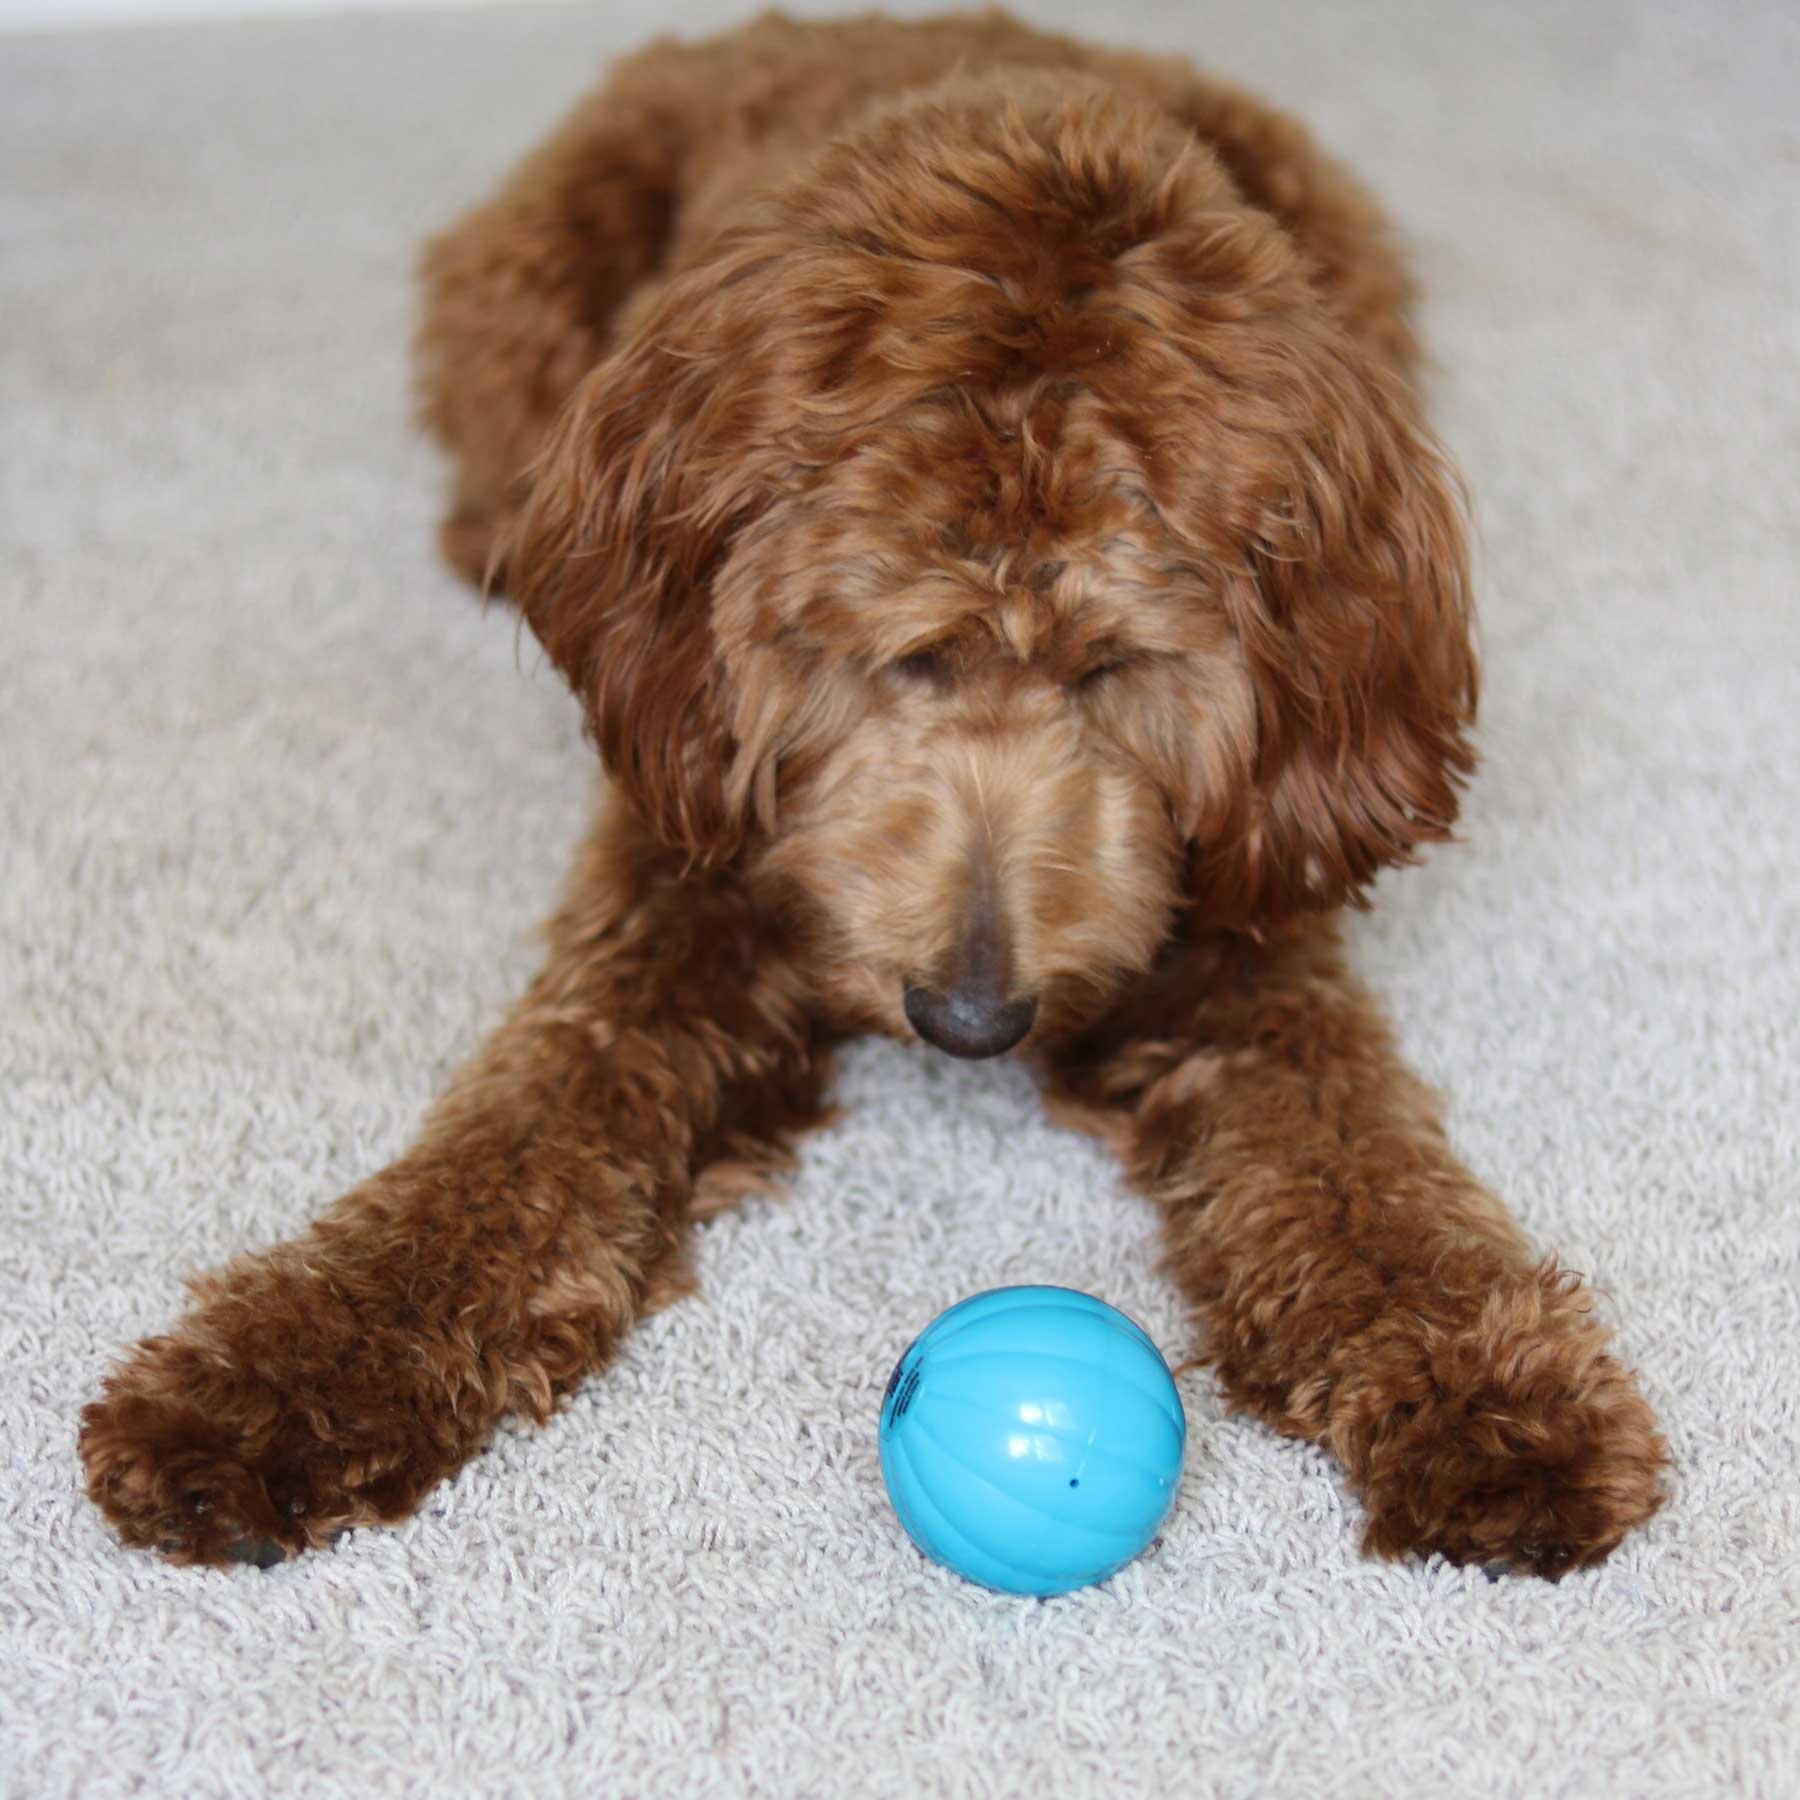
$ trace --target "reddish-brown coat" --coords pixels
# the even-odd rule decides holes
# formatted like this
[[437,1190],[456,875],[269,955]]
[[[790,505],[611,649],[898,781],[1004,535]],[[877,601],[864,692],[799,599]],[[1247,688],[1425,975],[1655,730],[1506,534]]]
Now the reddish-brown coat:
[[850,1031],[906,1032],[905,990],[980,978],[1036,1005],[1029,1039],[1061,1114],[1104,1134],[1167,1217],[1169,1269],[1195,1303],[1207,1358],[1232,1402],[1334,1451],[1364,1499],[1371,1551],[1426,1551],[1551,1573],[1600,1558],[1659,1505],[1663,1445],[1576,1280],[1534,1257],[1500,1206],[1453,1158],[1426,1093],[1341,961],[1332,914],[1453,824],[1477,693],[1459,495],[1413,398],[1409,280],[1373,202],[1289,120],[1180,64],[1076,45],[991,15],[913,23],[764,21],[708,44],[656,46],[623,64],[493,199],[428,248],[419,361],[423,414],[457,465],[443,548],[456,567],[511,594],[574,687],[616,788],[576,868],[535,986],[435,1109],[416,1148],[335,1204],[304,1238],[196,1283],[197,1306],[173,1333],[139,1345],[83,1420],[90,1490],[126,1539],[192,1562],[315,1547],[346,1526],[402,1517],[511,1411],[543,1418],[643,1312],[683,1291],[687,1225],[779,1167],[795,1134],[823,1120],[828,1046]]

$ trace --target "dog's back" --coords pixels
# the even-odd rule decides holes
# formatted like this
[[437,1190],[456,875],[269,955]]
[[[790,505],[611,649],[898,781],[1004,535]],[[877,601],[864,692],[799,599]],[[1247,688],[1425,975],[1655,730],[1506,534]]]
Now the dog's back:
[[799,178],[826,147],[897,107],[926,102],[944,82],[981,83],[996,114],[1047,77],[1151,106],[1216,157],[1247,202],[1278,219],[1304,251],[1344,322],[1380,359],[1408,371],[1414,358],[1410,280],[1375,202],[1298,124],[1237,89],[1202,76],[1182,61],[1096,47],[1039,31],[995,11],[906,22],[872,16],[805,25],[777,15],[700,44],[664,40],[620,62],[494,196],[428,245],[422,266],[426,306],[416,346],[422,417],[456,461],[455,494],[441,535],[446,558],[472,581],[505,587],[496,546],[528,487],[528,471],[574,386],[633,330],[666,281],[755,215],[758,199]]

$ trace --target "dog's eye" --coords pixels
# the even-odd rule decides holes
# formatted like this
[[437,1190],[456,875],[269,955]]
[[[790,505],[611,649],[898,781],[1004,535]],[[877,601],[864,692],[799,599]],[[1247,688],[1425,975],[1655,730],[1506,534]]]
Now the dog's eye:
[[941,652],[928,649],[920,649],[900,658],[890,665],[894,673],[907,680],[918,682],[938,682],[948,675],[948,662]]
[[1082,692],[1091,692],[1122,672],[1129,666],[1130,659],[1121,657],[1095,664],[1083,672],[1077,679],[1076,686]]

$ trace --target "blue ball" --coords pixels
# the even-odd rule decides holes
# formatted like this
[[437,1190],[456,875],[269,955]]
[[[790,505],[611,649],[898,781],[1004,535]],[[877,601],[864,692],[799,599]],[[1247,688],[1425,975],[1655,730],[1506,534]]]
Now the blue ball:
[[1052,1595],[1102,1581],[1146,1548],[1169,1511],[1176,1492],[1186,1432],[1184,1411],[1166,1363],[1150,1338],[1126,1316],[1091,1295],[1060,1287],[1016,1286],[976,1294],[941,1313],[902,1354],[884,1394],[879,1429],[880,1460],[890,1499],[906,1532],[927,1556],[988,1587],[1013,1594]]

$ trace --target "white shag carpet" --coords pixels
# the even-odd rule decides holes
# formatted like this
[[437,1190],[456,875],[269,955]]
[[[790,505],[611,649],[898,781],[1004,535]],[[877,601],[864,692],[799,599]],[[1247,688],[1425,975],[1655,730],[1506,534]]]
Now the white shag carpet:
[[[432,558],[441,469],[409,429],[405,362],[415,241],[488,187],[614,52],[667,25],[698,33],[736,12],[616,5],[0,39],[0,1791],[8,1795],[669,1794],[1778,1795],[1800,1784],[1800,469],[1796,15],[1784,4],[1133,4],[1105,30],[1198,56],[1297,107],[1384,192],[1419,251],[1441,372],[1435,413],[1477,496],[1487,659],[1486,756],[1462,845],[1395,879],[1354,941],[1418,1064],[1449,1091],[1458,1145],[1565,1258],[1601,1283],[1677,1459],[1668,1509],[1605,1568],[1551,1585],[1358,1558],[1358,1510],[1323,1455],[1224,1416],[1204,1375],[1183,1377],[1192,1449],[1161,1547],[1102,1589],[1044,1604],[987,1595],[922,1562],[886,1509],[872,1427],[891,1359],[934,1311],[972,1289],[1021,1280],[1097,1289],[1184,1351],[1150,1216],[1092,1145],[1041,1124],[1024,1074],[870,1044],[844,1060],[845,1123],[813,1142],[791,1187],[704,1233],[701,1295],[653,1321],[549,1430],[506,1434],[410,1524],[273,1571],[181,1572],[118,1548],[79,1492],[74,1420],[116,1348],[177,1316],[184,1272],[275,1239],[400,1148],[435,1086],[519,985],[589,795],[573,704],[500,612],[484,616]],[[1046,3],[1033,16],[1078,27],[1097,14]]]

